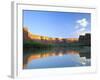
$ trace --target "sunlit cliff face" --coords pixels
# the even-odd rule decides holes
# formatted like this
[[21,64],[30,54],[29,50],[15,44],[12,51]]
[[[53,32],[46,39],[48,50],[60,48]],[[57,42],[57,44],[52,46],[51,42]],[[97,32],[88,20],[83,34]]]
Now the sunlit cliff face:
[[67,38],[67,41],[72,42],[77,42],[78,40],[78,38]]
[[[52,41],[56,41],[56,40],[60,42],[64,41],[71,42],[77,42],[78,40],[78,38],[57,38],[45,36],[37,35],[32,33],[28,31],[28,28],[23,28],[23,32],[24,36],[25,37],[29,36],[27,37],[30,38],[32,40],[43,40]],[[27,32],[28,35],[26,35]]]
[[36,39],[41,40],[41,36],[32,34],[31,32],[28,32],[28,37],[30,37],[32,39]]

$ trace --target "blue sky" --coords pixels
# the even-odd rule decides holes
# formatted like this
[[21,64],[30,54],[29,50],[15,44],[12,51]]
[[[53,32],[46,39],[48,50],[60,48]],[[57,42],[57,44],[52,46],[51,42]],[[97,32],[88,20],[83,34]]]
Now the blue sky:
[[24,10],[23,13],[23,27],[28,27],[29,31],[33,33],[34,34],[35,34],[51,37],[67,38],[77,38],[80,36],[78,35],[83,35],[88,32],[89,33],[90,33],[91,27],[91,14],[89,13],[83,13],[67,12],[62,12],[46,11],[42,11],[28,10]]

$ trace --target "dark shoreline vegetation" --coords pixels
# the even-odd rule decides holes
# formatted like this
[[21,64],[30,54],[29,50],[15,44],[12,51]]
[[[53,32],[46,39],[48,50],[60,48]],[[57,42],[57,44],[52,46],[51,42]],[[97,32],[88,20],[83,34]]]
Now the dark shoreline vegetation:
[[24,41],[23,44],[23,48],[26,49],[32,48],[36,49],[40,49],[41,47],[41,49],[45,48],[45,49],[49,48],[60,47],[68,47],[66,48],[71,47],[84,47],[85,46],[89,47],[91,46],[83,43],[77,42],[70,43],[66,43],[56,44],[58,43],[50,44],[51,43],[46,44],[41,42],[29,41]]
[[39,42],[29,41],[24,41],[23,44],[23,48],[33,48],[37,49],[42,48],[50,48],[55,46],[52,44],[47,44]]

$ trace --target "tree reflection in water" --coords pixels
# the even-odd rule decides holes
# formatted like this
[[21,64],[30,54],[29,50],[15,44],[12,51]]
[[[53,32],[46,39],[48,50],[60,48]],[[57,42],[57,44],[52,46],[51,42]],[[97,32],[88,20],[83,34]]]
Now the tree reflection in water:
[[[39,50],[34,50],[34,49],[31,49],[31,50],[24,50],[24,54],[23,54],[23,67],[24,69],[27,69],[27,68],[30,69],[30,68],[27,67],[31,61],[32,62],[33,61],[35,64],[34,65],[40,65],[35,62],[34,61],[38,60],[37,61],[42,61],[43,62],[43,59],[46,64],[45,60],[47,61],[48,60],[48,63],[52,64],[50,66],[52,67],[55,67],[55,66],[53,66],[54,64],[51,63],[54,63],[54,62],[57,63],[57,62],[55,62],[55,59],[57,59],[59,61],[59,63],[61,62],[59,61],[60,59],[59,58],[61,55],[62,59],[67,60],[67,61],[66,60],[64,66],[63,65],[62,66],[60,66],[60,64],[59,65],[57,65],[57,67],[66,67],[69,66],[69,67],[74,67],[74,65],[73,66],[71,66],[69,64],[66,64],[66,62],[68,63],[68,61],[70,62],[72,60],[72,58],[76,58],[76,56],[79,56],[77,57],[78,59],[76,62],[78,62],[81,63],[78,66],[86,66],[87,65],[87,66],[90,66],[90,58],[91,58],[91,55],[90,55],[90,47],[84,47],[84,48],[53,48],[53,49],[39,49]],[[49,68],[49,64],[48,67],[46,67],[47,65],[46,66],[44,65],[39,67],[39,66],[37,68]],[[52,60],[54,59],[54,62],[50,62],[50,57]],[[66,58],[68,58],[68,59],[64,59],[65,58],[64,56],[66,55]],[[75,62],[76,59],[75,60],[73,59],[74,61],[73,62]],[[75,64],[75,63],[71,63],[71,64]],[[70,55],[70,58],[69,58],[69,55]],[[54,57],[56,58],[54,59]],[[35,68],[33,67],[33,69]],[[52,58],[53,57],[53,59]],[[46,59],[44,60],[44,59]],[[76,64],[77,65],[77,63]],[[64,58],[63,57],[64,57]],[[58,59],[57,58],[58,58]],[[48,59],[49,59],[49,60]],[[33,64],[33,63],[32,63]],[[65,66],[66,65],[66,66]]]

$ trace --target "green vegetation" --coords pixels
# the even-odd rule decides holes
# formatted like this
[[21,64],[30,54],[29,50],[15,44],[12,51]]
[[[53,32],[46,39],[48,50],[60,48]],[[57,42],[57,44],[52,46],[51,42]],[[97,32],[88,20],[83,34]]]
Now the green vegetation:
[[53,44],[40,42],[32,41],[24,41],[23,44],[23,48],[25,48],[29,49],[30,48],[39,49],[43,48],[41,49],[45,48],[43,49],[47,48],[45,49],[49,48],[60,47],[67,47],[65,48],[72,47],[87,47],[85,46],[89,47],[91,47],[82,43],[77,42],[71,43],[57,43],[59,44],[55,43]]
[[23,43],[23,47],[26,48],[50,48],[54,46],[53,44],[47,44],[39,42],[29,41],[24,41]]
[[90,48],[90,46],[83,43],[75,42],[71,43],[67,43],[55,44],[56,47],[80,47],[89,46]]

